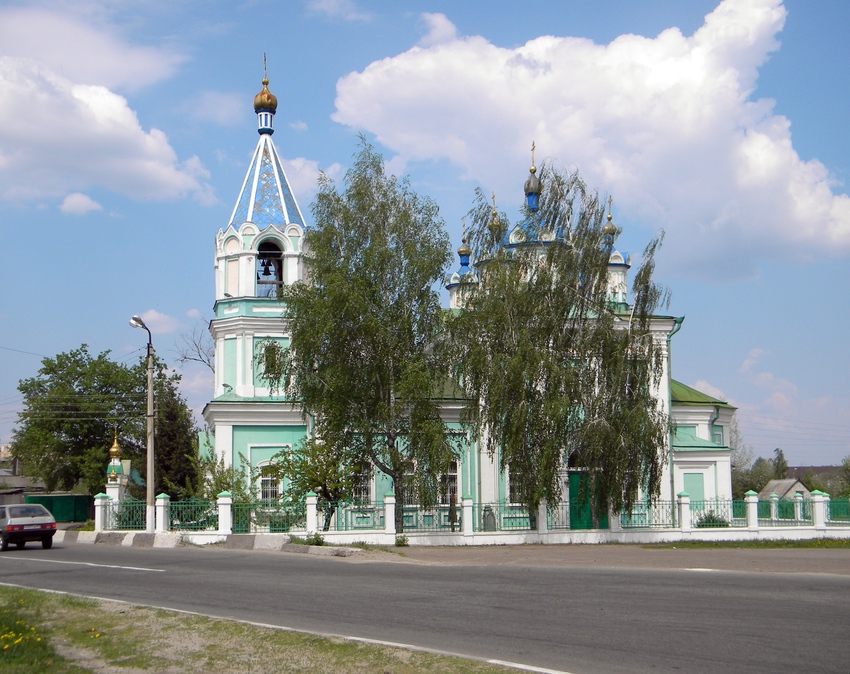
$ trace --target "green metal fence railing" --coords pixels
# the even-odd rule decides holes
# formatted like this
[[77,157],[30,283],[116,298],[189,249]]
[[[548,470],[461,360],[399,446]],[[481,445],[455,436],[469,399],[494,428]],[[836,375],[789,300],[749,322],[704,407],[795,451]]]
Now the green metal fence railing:
[[826,522],[826,526],[850,526],[850,499],[846,498],[830,500]]
[[129,497],[127,497],[120,501],[107,501],[104,505],[105,509],[104,526],[105,530],[146,530],[146,501]]
[[657,501],[653,503],[636,504],[631,510],[620,514],[620,524],[623,529],[666,528],[674,527],[676,502],[670,501]]
[[206,531],[218,529],[218,507],[216,503],[201,499],[190,499],[182,501],[170,502],[169,507],[168,521],[171,531]]
[[811,526],[813,526],[812,501],[808,499],[781,499],[775,502],[771,500],[759,500],[758,505],[758,521],[759,527]]
[[384,506],[382,502],[371,502],[359,503],[319,501],[317,505],[318,529],[326,531],[382,530],[384,526]]
[[535,529],[535,524],[526,507],[522,505],[512,504],[490,503],[473,505],[473,531],[478,532],[517,531],[531,531]]
[[451,505],[441,505],[428,508],[420,506],[403,506],[403,523],[405,532],[424,532],[457,533],[462,532],[462,506],[456,505],[453,513]]
[[232,507],[232,519],[233,533],[285,533],[291,531],[304,531],[306,527],[306,506],[304,502],[281,500],[256,500],[245,502],[233,502]]

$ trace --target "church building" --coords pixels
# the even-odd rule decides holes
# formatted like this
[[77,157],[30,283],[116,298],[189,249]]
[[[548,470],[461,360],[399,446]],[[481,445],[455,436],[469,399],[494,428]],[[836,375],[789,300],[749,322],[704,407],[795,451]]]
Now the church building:
[[[257,480],[251,487],[257,498],[274,499],[283,495],[286,485],[262,472],[278,452],[293,451],[312,430],[298,402],[269,389],[262,379],[255,360],[262,342],[275,339],[284,347],[289,346],[284,307],[276,299],[279,287],[306,280],[303,256],[306,223],[272,140],[277,101],[263,78],[261,91],[253,98],[260,136],[229,221],[215,236],[215,304],[210,329],[215,345],[214,397],[202,412],[209,429],[209,443],[215,457],[228,465],[238,466]],[[672,501],[679,492],[687,492],[693,501],[708,499],[732,499],[729,434],[734,408],[670,378],[670,345],[684,318],[658,315],[652,321],[652,335],[665,351],[665,366],[658,396],[661,408],[673,421],[660,500]],[[499,460],[470,439],[444,479],[446,498],[469,496],[478,504],[510,504],[510,479],[499,470]],[[448,279],[449,308],[463,308],[463,287],[477,281],[469,247],[464,240],[458,251],[460,266]],[[627,314],[627,276],[630,265],[629,256],[614,250],[609,261],[609,294],[613,301]],[[388,477],[376,470],[364,475],[358,496],[365,501],[380,501],[393,487]],[[461,433],[460,418],[464,400],[441,400],[444,421]],[[503,246],[527,244],[521,224],[504,234]],[[540,189],[533,170],[525,186],[526,199],[534,200]],[[564,499],[577,486],[564,471]],[[576,519],[571,520],[570,529],[584,526]]]

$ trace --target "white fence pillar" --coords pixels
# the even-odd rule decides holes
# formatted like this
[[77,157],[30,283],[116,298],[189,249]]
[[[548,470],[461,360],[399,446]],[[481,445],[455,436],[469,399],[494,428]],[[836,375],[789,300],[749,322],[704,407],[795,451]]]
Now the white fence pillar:
[[315,534],[318,530],[317,496],[315,492],[311,491],[306,494],[306,531],[307,535]]
[[544,535],[548,533],[548,508],[546,499],[542,499],[539,504],[537,510],[537,533],[540,535]]
[[462,498],[462,529],[464,537],[472,537],[474,534],[473,498],[467,495]]
[[759,526],[758,521],[758,494],[751,490],[745,493],[746,512],[747,526],[749,530],[758,530]]
[[801,493],[797,492],[794,497],[794,514],[795,520],[799,521],[803,519],[803,507],[802,509],[803,496]]
[[814,526],[817,530],[825,530],[826,514],[826,507],[825,494],[818,490],[811,492],[813,522]]
[[155,498],[155,520],[154,533],[162,533],[170,530],[169,514],[170,498],[169,494],[161,493]]
[[105,493],[99,493],[94,498],[94,528],[95,532],[102,532],[105,528],[106,506],[111,500]]
[[608,512],[609,530],[613,533],[618,533],[623,531],[620,511],[616,511],[611,507],[609,505]]
[[388,492],[384,498],[384,515],[385,533],[392,536],[396,535],[395,519],[396,499],[393,492]]
[[233,501],[231,493],[227,491],[223,491],[217,495],[218,527],[218,534],[227,536],[232,534],[233,524],[232,505]]
[[678,500],[678,515],[680,528],[682,532],[690,532],[692,528],[691,516],[690,499],[689,494],[683,491],[677,494]]
[[770,501],[770,519],[775,520],[779,519],[779,502],[780,498],[777,494],[773,493],[769,495]]

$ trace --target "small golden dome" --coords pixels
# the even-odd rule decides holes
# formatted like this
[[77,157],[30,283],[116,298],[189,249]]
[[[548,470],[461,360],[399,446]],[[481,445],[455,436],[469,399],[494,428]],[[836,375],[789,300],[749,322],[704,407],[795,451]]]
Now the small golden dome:
[[462,237],[462,245],[458,248],[457,252],[459,256],[468,256],[471,254],[471,250],[467,242],[466,237]]
[[121,451],[117,439],[117,433],[116,435],[113,444],[109,451],[110,458],[115,459],[120,458]]
[[255,112],[259,112],[261,110],[276,112],[277,104],[277,98],[269,91],[268,86],[269,80],[265,77],[262,81],[263,87],[261,91],[254,97],[254,106]]
[[612,220],[612,215],[609,213],[607,217],[607,223],[603,226],[602,231],[604,235],[611,236],[616,233],[616,227]]

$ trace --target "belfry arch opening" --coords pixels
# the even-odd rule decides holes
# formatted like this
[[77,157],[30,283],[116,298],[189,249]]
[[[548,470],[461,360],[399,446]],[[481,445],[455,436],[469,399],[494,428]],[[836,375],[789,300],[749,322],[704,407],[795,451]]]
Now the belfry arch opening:
[[284,259],[281,247],[274,240],[266,240],[261,242],[258,249],[256,274],[257,282],[257,297],[276,297],[283,284]]

